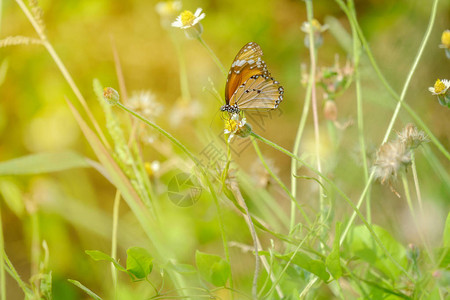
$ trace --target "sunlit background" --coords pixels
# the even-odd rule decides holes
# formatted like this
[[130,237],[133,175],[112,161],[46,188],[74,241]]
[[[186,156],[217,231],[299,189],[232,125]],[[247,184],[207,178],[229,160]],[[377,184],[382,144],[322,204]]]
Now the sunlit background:
[[[114,58],[114,48],[118,55],[129,101],[136,93],[146,92],[157,103],[151,117],[156,123],[179,139],[198,157],[211,140],[218,141],[223,129],[220,107],[223,101],[225,78],[199,41],[187,39],[181,29],[164,27],[155,8],[157,1],[131,1],[81,0],[53,1],[38,1],[43,10],[47,36],[67,68],[100,124],[106,129],[103,112],[92,89],[93,78],[120,91]],[[39,238],[47,242],[49,250],[49,268],[52,272],[54,299],[79,299],[85,297],[79,289],[67,282],[67,278],[78,280],[107,299],[111,297],[110,265],[92,260],[83,252],[89,248],[110,252],[112,215],[115,188],[91,167],[33,176],[0,177],[0,199],[16,199],[13,205],[0,201],[6,252],[23,279],[27,281],[34,271],[32,249],[41,246],[33,240],[33,222],[39,222]],[[301,64],[309,65],[309,53],[303,42],[305,35],[299,28],[306,19],[305,2],[292,0],[264,1],[222,1],[183,1],[183,8],[193,11],[200,6],[205,13],[203,38],[227,69],[241,47],[249,41],[257,42],[264,51],[264,58],[272,75],[284,86],[285,96],[279,110],[261,124],[252,124],[255,132],[287,149],[292,149],[307,89],[301,83]],[[65,97],[78,105],[74,94],[45,48],[40,45],[0,47],[0,62],[6,66],[6,74],[0,88],[0,160],[4,161],[32,153],[72,150],[92,159],[96,157],[86,141],[65,101]],[[144,160],[154,166],[149,175],[163,211],[164,234],[180,261],[193,264],[196,249],[223,255],[215,208],[205,191],[195,205],[185,208],[176,207],[167,197],[167,184],[176,173],[191,171],[179,162],[181,153],[155,131],[139,125],[138,131]],[[361,26],[382,71],[393,88],[400,93],[428,24],[431,1],[355,0]],[[323,118],[323,89],[318,86],[321,150],[325,172],[353,199],[358,199],[364,184],[357,134],[355,89],[352,84],[349,89],[336,99],[338,127]],[[439,103],[428,91],[437,78],[450,78],[449,61],[439,46],[441,33],[450,26],[450,2],[441,0],[433,32],[404,99],[420,116],[446,149],[450,148],[450,111]],[[439,243],[449,206],[450,188],[444,183],[450,164],[430,143],[426,151],[417,151],[417,165],[425,209],[421,224],[432,244]],[[361,63],[362,90],[366,148],[371,163],[387,129],[395,104],[369,64],[367,57],[363,56]],[[336,3],[330,1],[314,1],[314,18],[331,26],[323,35],[323,44],[318,51],[318,68],[333,66],[337,56],[342,67],[351,56],[351,32],[347,19]],[[373,222],[390,230],[391,234],[405,245],[419,242],[411,221],[406,201],[400,199],[386,186],[375,183],[372,189]],[[277,185],[270,180],[251,145],[233,156],[237,172],[248,175],[256,189],[264,189],[276,197],[288,216],[290,200]],[[0,37],[19,36],[37,37],[36,32],[14,1],[3,1]],[[126,204],[121,203],[117,254],[124,260],[126,249],[131,246],[145,246],[148,242]],[[251,253],[244,253],[237,247],[232,247],[233,275],[242,282],[235,288],[248,290],[251,284],[253,261]],[[251,237],[241,216],[224,200],[226,228],[230,241],[251,244]],[[291,158],[262,144],[263,153],[273,169],[289,187]],[[317,209],[317,186],[306,180],[299,180],[299,197],[312,216]],[[299,152],[311,161],[314,156],[314,134],[311,116],[307,123]],[[121,275],[123,294],[148,295],[148,285],[144,282],[131,283],[125,275]],[[190,101],[181,98],[179,53],[186,64]],[[331,209],[338,219],[345,221],[352,212],[348,204],[336,202]],[[21,299],[23,294],[15,282],[7,276],[7,299]],[[399,130],[413,120],[402,110],[394,129]],[[129,117],[117,109],[125,125],[129,123]],[[438,160],[427,159],[427,151],[434,152]],[[264,245],[268,245],[270,236],[260,234]],[[215,89],[223,99],[216,98]]]

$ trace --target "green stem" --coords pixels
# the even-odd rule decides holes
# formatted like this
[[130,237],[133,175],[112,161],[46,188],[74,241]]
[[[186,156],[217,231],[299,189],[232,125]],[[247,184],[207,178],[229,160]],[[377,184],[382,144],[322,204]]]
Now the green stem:
[[[219,221],[219,225],[222,237],[225,255],[228,263],[230,263],[229,249],[223,223],[223,216],[222,216],[218,199],[214,189],[206,171],[202,168],[200,161],[178,140],[169,133],[154,123],[145,118],[139,114],[128,108],[121,103],[117,101],[116,105],[125,111],[131,114],[149,126],[153,127],[155,129],[167,138],[174,144],[178,147],[192,160],[202,173],[203,177],[207,184],[210,192],[212,196],[218,212]],[[232,276],[230,276],[230,285],[233,289],[233,283]]]
[[[303,209],[289,190],[284,184],[279,177],[275,174],[273,172],[267,164],[261,152],[261,151],[254,138],[251,139],[251,140],[257,154],[261,162],[266,170],[270,175],[286,193],[294,204],[298,209],[305,219],[309,227],[311,228],[312,224],[310,220]],[[291,228],[291,232],[292,230],[294,228]]]
[[239,204],[243,207],[245,212],[243,215],[248,227],[252,237],[254,246],[255,256],[255,267],[253,280],[252,285],[252,295],[254,299],[257,299],[258,292],[257,290],[258,278],[260,270],[259,242],[253,222],[250,213],[243,197],[241,193],[237,182],[235,181],[231,183],[231,188],[233,193]]
[[214,52],[202,38],[200,35],[198,38],[198,40],[206,49],[218,67],[224,76],[227,76],[227,72],[223,65]]
[[[337,185],[327,177],[320,172],[312,166],[306,162],[302,160],[287,150],[253,132],[252,131],[251,135],[256,138],[270,146],[278,150],[295,159],[299,162],[304,165],[319,176],[326,182],[331,185],[343,199],[350,205],[354,212],[353,214],[357,215],[364,224],[369,231],[371,235],[375,241],[384,253],[394,264],[399,270],[405,274],[405,276],[413,282],[415,281],[411,276],[392,256],[381,241],[375,232],[372,227],[367,221],[359,209]],[[341,237],[341,243],[343,241]],[[371,180],[371,178],[368,179]]]
[[178,39],[174,38],[172,34],[170,32],[170,36],[174,45],[176,52],[179,64],[179,72],[180,86],[182,97],[185,100],[189,101],[192,99],[191,98],[188,81],[186,65],[185,59],[181,50],[180,43],[179,45]]
[[[116,259],[117,253],[117,237],[118,225],[119,213],[120,201],[121,195],[119,190],[117,190],[116,193],[113,206],[113,216],[112,233],[111,254],[112,259]],[[116,299],[117,295],[117,270],[113,264],[111,264],[112,279],[113,283],[114,291],[114,299]]]
[[285,273],[291,263],[303,244],[306,240],[306,238],[299,243],[292,253],[291,257],[290,258],[284,267],[281,271],[270,290],[266,293],[266,297],[264,297],[264,299],[268,299],[267,297],[269,297],[272,293],[274,289],[275,286],[277,286],[282,277]]
[[6,284],[5,271],[4,260],[5,262],[4,255],[4,244],[3,231],[3,227],[1,215],[1,205],[0,207],[0,294],[1,300],[6,300]]
[[[303,108],[302,115],[300,119],[299,124],[297,131],[293,149],[293,154],[298,156],[300,146],[300,142],[302,137],[308,115],[311,101],[312,81],[308,81]],[[297,160],[292,158],[291,161],[291,193],[293,198],[296,199],[297,189],[297,178],[296,173],[298,165],[297,164]],[[291,203],[290,229],[291,233],[295,225],[295,209],[296,201]]]
[[[40,290],[40,278],[35,275],[39,274],[39,263],[41,252],[40,236],[39,223],[39,218],[37,210],[33,208],[33,211],[30,211],[29,219],[31,228],[31,273],[33,280],[31,280],[34,285],[35,296],[39,298]],[[32,206],[37,205],[37,203],[33,203]]]
[[[10,275],[18,284],[24,293],[25,295],[25,299],[30,299],[34,296],[32,291],[28,285],[23,281],[22,280],[14,267],[6,254],[6,253],[2,248],[2,253],[3,259],[2,263],[5,262],[7,267],[7,269],[6,269]],[[2,287],[2,292],[5,291],[6,293],[6,288]]]
[[422,199],[421,194],[418,178],[416,166],[416,164],[414,152],[411,153],[412,168],[413,176],[415,187],[417,198],[419,206],[420,212],[423,213]]
[[121,103],[117,101],[116,105],[127,112],[131,114],[146,124],[152,127],[167,138],[174,144],[180,148],[192,161],[198,165],[199,165],[199,161],[198,160],[185,146],[169,133],[154,123],[148,120],[139,114],[128,108]]
[[[370,62],[376,73],[378,77],[389,93],[390,93],[394,100],[399,101],[400,99],[399,95],[397,94],[387,81],[377,64],[366,39],[356,19],[356,12],[351,13],[342,0],[335,0],[347,16],[349,20],[355,27],[357,31],[358,35],[368,57]],[[446,158],[450,160],[450,154],[434,135],[431,131],[416,113],[412,109],[409,105],[404,102],[400,103],[411,116],[420,127],[426,132],[430,139],[433,143],[441,152]],[[429,27],[433,25],[436,13],[437,8],[438,0],[434,0],[429,24]]]
[[0,34],[1,32],[2,24],[2,20],[3,6],[3,2],[4,1],[0,0]]
[[67,69],[56,52],[51,44],[48,40],[42,29],[32,15],[22,0],[15,0],[24,13],[34,28],[36,32],[39,36],[44,46],[45,47],[57,66],[76,96],[94,126],[104,145],[109,149],[111,148],[107,140],[98,124],[88,106],[83,96],[74,81]]
[[[365,184],[369,183],[368,182],[369,176],[368,166],[365,143],[364,134],[363,111],[363,107],[361,91],[361,81],[359,71],[359,63],[360,57],[361,45],[358,39],[357,31],[353,23],[351,23],[353,44],[354,68],[355,85],[357,105],[357,117],[358,137],[363,167],[364,176]],[[369,223],[371,223],[371,214],[370,193],[368,193],[366,199],[366,212],[367,218]],[[349,0],[349,6],[354,7],[353,0]]]
[[429,258],[433,265],[435,265],[435,260],[432,254],[432,252],[427,243],[424,236],[423,235],[419,225],[417,222],[417,218],[411,198],[408,181],[405,173],[403,171],[402,176],[402,182],[404,187],[405,195],[410,212],[413,219],[418,234],[426,250],[426,252]]
[[[219,226],[221,234],[226,261],[227,261],[230,266],[231,264],[228,242],[227,239],[225,231],[224,222],[221,208],[217,197],[210,181],[205,177],[207,181],[211,194],[213,197],[214,203],[216,207],[217,213],[218,214]],[[233,289],[234,287],[233,281],[232,272],[230,272],[230,288]],[[231,299],[233,299],[234,298],[233,293],[229,293],[231,294]]]
[[[306,0],[307,19],[310,25],[309,28],[309,44],[310,66],[310,71],[309,82],[312,88],[311,92],[311,96],[313,119],[314,130],[315,140],[315,152],[317,163],[317,168],[319,172],[322,172],[321,164],[320,151],[320,137],[318,111],[317,105],[316,88],[316,84],[315,80],[316,74],[316,50],[314,38],[313,14],[313,7],[312,0]],[[319,187],[320,219],[321,225],[324,221],[324,204],[323,189],[321,184]]]
[[[434,22],[436,13],[437,5],[438,0],[434,0],[434,4],[431,13],[431,15],[427,30],[420,46],[412,67],[408,75],[403,88],[398,102],[382,142],[383,145],[387,141],[392,130],[394,124],[399,112],[401,105],[403,102],[412,77],[415,70],[421,57],[426,44],[430,35]],[[374,171],[372,171],[365,186],[362,194],[356,206],[359,209],[364,199],[365,195],[368,191],[374,176]],[[360,30],[357,26],[356,20],[354,20],[355,12],[351,13],[345,5],[342,0],[336,0],[343,10],[346,12],[349,19],[354,25],[357,30],[358,28],[358,34]],[[353,213],[341,237],[341,245],[344,240],[356,216],[356,212]],[[366,48],[366,44],[360,34],[360,38]]]

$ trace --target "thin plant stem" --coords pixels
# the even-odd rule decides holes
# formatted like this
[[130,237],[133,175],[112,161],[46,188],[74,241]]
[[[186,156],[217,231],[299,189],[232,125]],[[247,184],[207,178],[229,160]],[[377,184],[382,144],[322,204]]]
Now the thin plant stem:
[[[353,23],[358,33],[360,40],[372,66],[374,68],[375,72],[380,80],[394,100],[399,101],[400,97],[390,85],[382,73],[372,53],[369,45],[356,19],[356,13],[351,14],[349,9],[342,0],[335,0],[347,16],[350,23]],[[450,154],[426,125],[421,119],[407,103],[401,102],[402,107],[408,112],[415,121],[415,123],[425,131],[430,139],[433,143],[446,158],[450,160]],[[437,5],[439,0],[434,0],[429,24],[428,26],[430,27],[434,21],[436,15]]]
[[[353,23],[350,23],[352,30],[353,47],[354,65],[355,89],[356,93],[357,111],[357,118],[358,138],[360,147],[360,151],[362,160],[364,177],[365,184],[369,183],[368,182],[369,176],[368,166],[365,143],[364,134],[363,107],[361,91],[361,82],[359,70],[359,66],[361,46],[356,29]],[[368,222],[371,223],[371,214],[370,191],[366,197],[366,214]],[[351,0],[349,5],[353,5],[353,1]]]
[[[33,277],[32,283],[35,287],[34,291],[37,298],[39,296],[40,286],[39,281],[40,283],[40,277],[36,276],[39,272],[39,261],[41,253],[40,238],[39,221],[39,217],[37,209],[37,204],[35,201],[31,206],[34,208],[30,210],[29,218],[31,229],[31,274]],[[34,201],[32,198],[30,201]]]
[[426,250],[426,252],[433,265],[435,265],[435,260],[432,254],[432,252],[428,245],[427,241],[425,239],[424,235],[423,235],[419,225],[417,222],[417,218],[411,198],[409,186],[407,178],[405,173],[403,171],[402,176],[402,181],[405,193],[405,197],[407,201],[408,206],[410,210],[411,215],[418,234]]
[[[320,134],[318,114],[317,104],[316,89],[316,84],[315,80],[316,74],[316,50],[314,38],[314,26],[312,25],[313,17],[313,7],[312,0],[306,0],[305,2],[306,4],[307,18],[310,25],[309,40],[310,69],[310,74],[309,81],[311,85],[311,95],[312,109],[314,129],[315,141],[315,152],[317,163],[317,168],[319,172],[322,172],[320,153]],[[323,190],[322,186],[320,184],[319,189],[320,213],[320,220],[322,223],[323,219],[324,205]]]
[[[294,143],[293,152],[294,155],[298,155],[301,140],[305,126],[309,111],[311,101],[312,81],[308,81],[303,108],[302,115],[300,119]],[[296,159],[292,158],[291,161],[291,193],[293,198],[296,199],[297,189],[297,178],[296,173],[298,164]],[[291,233],[295,225],[295,202],[291,202],[290,228]]]
[[355,204],[348,197],[334,182],[324,175],[311,165],[296,156],[287,150],[253,132],[252,131],[251,135],[256,138],[270,146],[293,158],[297,160],[319,176],[325,181],[332,186],[343,199],[350,205],[353,210],[355,215],[357,215],[364,224],[369,231],[371,235],[380,248],[385,254],[394,264],[399,270],[405,274],[405,276],[413,282],[415,282],[413,277],[393,258],[391,254],[386,248],[377,235],[371,226]]
[[227,72],[223,65],[214,52],[203,39],[200,35],[198,38],[198,40],[206,49],[224,76],[228,75],[227,74]]
[[[409,72],[404,85],[398,102],[383,139],[382,144],[388,141],[389,136],[392,132],[393,126],[397,118],[401,105],[403,102],[411,80],[414,73],[416,69],[431,32],[434,22],[436,14],[438,0],[434,0],[428,27],[418,51],[413,64]],[[372,171],[356,206],[359,209],[363,202],[365,196],[369,189],[371,183],[374,177],[374,171]],[[354,211],[350,219],[347,224],[345,229],[341,237],[341,245],[344,240],[356,216],[356,211]],[[345,7],[345,10],[349,10],[341,0],[336,0],[341,7]],[[348,13],[348,16],[351,22],[356,23],[351,13]]]
[[116,105],[125,111],[131,114],[143,122],[157,130],[159,132],[167,138],[174,144],[182,150],[192,161],[198,165],[199,163],[198,159],[180,142],[174,137],[169,133],[154,123],[148,120],[139,114],[130,109],[119,102],[117,102]]
[[4,266],[5,258],[4,246],[3,227],[1,215],[1,205],[0,208],[0,299],[2,300],[6,300],[6,289],[5,264]]
[[[297,253],[300,249],[303,244],[306,240],[306,238],[299,243],[292,253],[292,254],[289,260],[284,267],[280,273],[280,274],[274,284],[278,285],[278,281],[279,282],[289,266],[292,262]],[[272,288],[265,294],[268,296],[270,296],[273,291],[273,285]],[[265,296],[264,299],[267,299]]]
[[95,128],[104,145],[109,149],[111,148],[99,125],[98,124],[88,106],[83,96],[74,81],[67,69],[49,41],[48,40],[42,29],[39,25],[22,0],[15,0],[24,13],[34,28],[36,32],[40,38],[44,47],[45,47],[64,77],[76,96]]
[[298,204],[296,199],[295,198],[289,190],[284,184],[278,176],[270,169],[265,160],[254,138],[252,138],[252,143],[259,158],[264,167],[269,174],[278,184],[286,193],[294,204],[298,209],[303,216],[309,227],[313,226],[309,218],[306,214],[303,208]]
[[178,39],[174,38],[173,34],[169,30],[169,34],[174,45],[176,52],[178,60],[179,66],[179,76],[181,93],[183,100],[188,101],[192,100],[191,99],[191,98],[188,81],[186,65],[185,59],[181,50],[181,47],[179,42]]
[[257,299],[257,288],[258,278],[260,270],[260,260],[259,253],[258,238],[256,232],[250,213],[243,197],[239,189],[238,183],[234,180],[231,184],[231,189],[239,204],[243,207],[245,211],[244,218],[250,231],[253,240],[255,255],[255,268],[253,280],[252,285],[252,295],[254,299]]
[[[33,295],[33,293],[28,284],[25,283],[20,277],[20,276],[9,259],[6,253],[3,248],[2,252],[3,260],[2,262],[6,263],[7,270],[10,275],[17,283],[24,293],[25,294],[25,298],[30,299]],[[3,289],[1,290],[6,292],[6,288],[1,288]]]
[[[231,263],[229,251],[228,240],[225,233],[225,230],[223,218],[222,211],[220,207],[219,201],[215,192],[209,179],[205,179],[207,180],[210,191],[213,197],[214,203],[215,204],[218,216],[219,224],[223,246],[225,254],[226,261],[231,265]],[[233,289],[234,287],[232,272],[230,272],[230,288]],[[231,297],[232,300],[234,297],[233,293],[230,293]]]
[[412,166],[412,170],[415,187],[417,199],[419,205],[419,209],[422,214],[423,212],[422,200],[421,193],[418,178],[416,166],[416,162],[414,152],[412,152],[411,155]]
[[[117,238],[118,226],[119,212],[121,195],[119,190],[117,190],[116,193],[113,206],[113,215],[112,234],[111,253],[111,257],[114,259],[118,258],[117,257]],[[115,264],[111,264],[111,268],[112,278],[114,290],[114,299],[116,299],[117,295],[117,270],[114,265]]]
[[2,26],[2,22],[3,6],[3,2],[4,1],[0,0],[0,34],[1,32]]
[[123,74],[119,56],[115,42],[113,37],[111,34],[110,38],[111,42],[111,46],[113,54],[115,64],[116,72],[120,90],[120,94],[122,99],[126,104],[128,101],[128,95],[126,87],[124,75]]
[[[217,209],[219,221],[219,226],[221,233],[224,250],[227,262],[230,263],[229,249],[227,240],[224,228],[223,219],[218,199],[215,191],[210,180],[206,171],[204,170],[199,161],[179,140],[174,137],[169,133],[157,125],[122,104],[123,103],[118,102],[114,104],[116,105],[125,111],[131,114],[149,126],[153,127],[155,129],[167,138],[174,144],[182,150],[199,168],[208,186],[210,192],[212,196]],[[230,275],[230,285],[233,289],[233,282],[232,275]]]

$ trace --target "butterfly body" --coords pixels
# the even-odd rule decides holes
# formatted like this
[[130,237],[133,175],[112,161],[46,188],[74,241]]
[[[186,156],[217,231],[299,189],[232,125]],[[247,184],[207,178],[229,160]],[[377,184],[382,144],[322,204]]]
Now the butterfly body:
[[226,111],[233,114],[238,113],[242,110],[267,110],[276,109],[283,99],[284,89],[270,74],[265,63],[262,59],[263,53],[258,43],[250,42],[241,49],[236,56],[232,64],[229,72],[225,89],[225,98],[226,104],[221,107],[221,111]]

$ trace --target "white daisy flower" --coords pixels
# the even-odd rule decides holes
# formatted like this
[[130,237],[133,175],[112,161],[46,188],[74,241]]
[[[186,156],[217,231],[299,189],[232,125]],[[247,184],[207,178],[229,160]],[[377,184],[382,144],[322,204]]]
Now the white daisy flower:
[[434,87],[429,87],[428,90],[434,95],[445,95],[450,87],[450,80],[445,79],[439,80],[441,79],[437,79],[434,85]]
[[193,14],[190,10],[186,10],[180,14],[177,18],[175,22],[171,23],[173,27],[177,27],[183,29],[187,29],[192,27],[199,23],[201,20],[205,18],[205,13],[202,13],[202,8],[197,8],[196,12]]
[[228,140],[229,143],[231,140],[235,135],[240,133],[241,129],[245,126],[246,122],[246,119],[244,118],[241,119],[239,114],[233,114],[231,118],[231,119],[225,121],[225,125],[224,134],[228,134],[229,135]]

